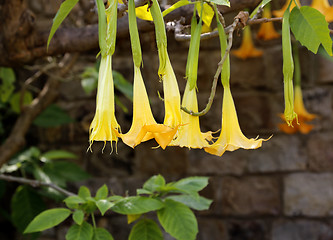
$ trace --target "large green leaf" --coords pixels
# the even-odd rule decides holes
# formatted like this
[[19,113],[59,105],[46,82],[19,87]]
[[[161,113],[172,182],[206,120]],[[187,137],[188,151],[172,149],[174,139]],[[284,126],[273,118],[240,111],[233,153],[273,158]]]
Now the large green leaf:
[[143,188],[144,189],[148,191],[153,192],[164,186],[165,186],[165,180],[163,176],[159,175],[155,175],[150,178],[144,183]]
[[0,98],[2,102],[7,102],[9,99],[15,88],[14,84],[15,80],[15,76],[14,71],[10,68],[0,67],[0,78],[2,81],[1,85],[0,86]]
[[200,191],[208,185],[208,177],[187,177],[189,178],[185,178],[178,181],[173,184],[172,185],[172,186],[177,188],[186,192],[196,192]]
[[65,0],[61,5],[56,15],[53,20],[53,22],[50,33],[48,38],[47,47],[47,49],[53,36],[59,27],[60,25],[70,12],[79,0]]
[[166,197],[175,201],[180,202],[193,209],[198,210],[208,210],[210,205],[212,202],[212,200],[205,198],[201,196],[183,195],[175,195],[171,196]]
[[111,209],[115,212],[126,215],[129,214],[140,214],[152,211],[157,210],[163,207],[165,205],[159,200],[155,199],[146,197],[137,196],[135,197],[128,197],[116,203]]
[[27,186],[22,185],[18,187],[15,193],[12,198],[11,203],[11,218],[13,223],[17,229],[21,232],[25,231],[24,230],[36,215],[37,215],[45,209],[45,205],[43,201],[40,196]]
[[57,208],[53,209],[47,210],[41,213],[33,219],[33,220],[28,226],[24,232],[24,233],[28,233],[42,231],[53,227],[56,226],[65,220],[71,213],[72,212],[68,209],[64,208]]
[[84,222],[80,225],[75,224],[70,227],[66,235],[66,240],[92,240],[94,232],[93,233],[93,228],[89,223],[85,222]]
[[96,228],[94,231],[94,238],[92,239],[97,240],[113,240],[113,237],[112,236],[106,229],[102,228]]
[[161,231],[159,227],[156,223],[156,222],[150,219],[143,219],[139,221],[139,222],[135,224],[130,233],[129,240],[163,240],[163,236]]
[[33,123],[38,126],[47,128],[48,127],[53,127],[62,125],[67,124],[73,122],[73,120],[66,112],[56,105],[51,105],[45,109],[41,114],[37,116]]
[[317,10],[307,6],[304,6],[300,8],[294,7],[290,15],[290,25],[291,29],[294,34],[296,39],[304,46],[308,48],[311,51],[316,54],[321,43],[322,44],[327,53],[332,56],[332,41],[330,37],[330,31],[324,15]]
[[185,205],[179,202],[174,201],[170,199],[165,199],[165,207],[157,211],[158,218],[161,224],[165,230],[167,232],[178,240],[194,240],[198,232],[198,228],[197,221],[193,212]]

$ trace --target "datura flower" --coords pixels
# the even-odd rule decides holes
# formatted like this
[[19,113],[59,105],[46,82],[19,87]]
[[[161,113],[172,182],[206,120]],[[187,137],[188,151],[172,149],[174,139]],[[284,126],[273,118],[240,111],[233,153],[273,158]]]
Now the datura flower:
[[[200,129],[199,120],[199,116],[193,116],[183,111],[181,113],[182,121],[183,125],[179,129],[175,139],[168,145],[172,146],[176,146],[192,148],[203,148],[209,146],[208,141],[212,141],[212,132],[202,133]],[[197,101],[196,88],[190,90],[190,86],[187,82],[183,97],[182,106],[194,112],[198,112],[198,105]]]
[[[287,0],[286,2],[280,10],[276,10],[272,12],[274,16],[279,17],[283,17],[284,12],[286,11],[289,5],[290,1],[292,1],[290,7],[290,11],[296,6],[294,2],[294,0],[289,0],[289,1]],[[300,2],[298,1],[300,0],[296,0],[296,4],[297,2],[298,6],[301,6]]]
[[170,143],[177,131],[178,127],[171,128],[162,124],[157,124],[153,116],[149,103],[148,95],[147,94],[141,74],[140,67],[135,66],[134,78],[133,109],[133,118],[132,125],[130,129],[126,134],[122,134],[121,137],[124,143],[133,148],[142,142],[147,141],[154,138],[163,149]]
[[244,136],[240,128],[236,111],[233,99],[231,94],[230,87],[226,86],[224,89],[223,103],[222,110],[222,128],[221,133],[217,141],[213,144],[205,148],[205,151],[209,153],[214,155],[221,156],[226,151],[232,151],[236,150],[240,148],[247,149],[256,149],[262,146],[262,142],[270,139],[252,139],[254,138],[249,139]]
[[97,103],[95,115],[93,120],[90,126],[90,145],[95,141],[111,141],[117,141],[119,135],[120,127],[117,122],[115,116],[114,91],[111,60],[113,56],[107,55],[104,57],[102,57],[100,65],[99,74],[97,96]]
[[[294,110],[298,116],[298,123],[296,119],[295,119],[293,123],[293,126],[289,126],[286,123],[280,124],[278,126],[280,130],[288,134],[293,134],[299,131],[303,134],[307,134],[313,129],[313,125],[308,124],[305,122],[310,121],[317,117],[316,116],[315,114],[311,114],[305,109],[302,95],[302,91],[300,86],[295,86]],[[280,114],[281,120],[285,120],[284,114]]]
[[328,1],[326,0],[313,0],[310,6],[316,9],[324,15],[327,22],[329,22],[333,21],[333,7],[330,6]]
[[[257,37],[258,39],[269,40],[273,39],[281,37],[280,36],[280,34],[276,32],[276,31],[272,22],[268,22],[266,23],[262,23],[257,34]],[[263,13],[263,18],[271,18],[271,13],[270,6],[269,4],[265,6]]]
[[252,39],[250,27],[248,26],[247,25],[244,29],[243,33],[243,37],[241,45],[239,49],[231,51],[232,54],[239,58],[244,59],[242,60],[253,57],[257,57],[262,56],[263,52],[260,50],[255,49]]

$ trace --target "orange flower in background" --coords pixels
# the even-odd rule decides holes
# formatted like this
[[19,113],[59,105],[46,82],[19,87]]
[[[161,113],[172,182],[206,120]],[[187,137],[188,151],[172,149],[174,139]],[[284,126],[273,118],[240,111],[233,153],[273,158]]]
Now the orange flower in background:
[[[290,8],[290,11],[296,6],[293,0],[289,0],[289,1],[287,0],[286,2],[280,10],[276,10],[272,12],[274,16],[279,17],[283,17],[284,12],[286,11],[289,5],[290,1],[292,1]],[[300,0],[296,0],[297,4],[300,6],[301,6],[300,2],[298,1]]]
[[326,0],[313,0],[310,6],[316,9],[324,15],[325,15],[325,19],[328,23],[329,22],[333,21],[333,7],[330,6],[328,1]]
[[[262,23],[259,30],[257,34],[257,37],[258,39],[269,40],[277,38],[281,37],[280,36],[280,34],[276,32],[276,31],[272,22],[268,22],[266,23]],[[267,4],[264,9],[263,14],[263,18],[271,18],[271,11],[270,6],[271,5]]]
[[166,126],[162,124],[157,124],[153,116],[149,103],[148,97],[141,74],[140,68],[135,66],[134,80],[133,103],[133,119],[132,124],[130,130],[126,134],[122,134],[121,137],[124,143],[133,148],[142,142],[147,141],[154,138],[163,149],[170,143],[177,131],[178,127],[173,128]]
[[237,57],[243,59],[243,60],[249,58],[262,56],[263,52],[262,51],[255,48],[252,40],[251,31],[249,26],[244,27],[243,36],[242,42],[240,48],[236,50],[232,50],[231,53]]
[[240,128],[234,102],[232,97],[231,92],[229,87],[224,87],[224,91],[222,111],[222,128],[221,133],[217,141],[213,144],[205,148],[205,151],[213,155],[222,156],[225,151],[232,151],[236,150],[240,148],[247,149],[254,149],[258,148],[262,146],[262,142],[270,139],[252,139],[254,138],[249,139],[243,134]]
[[[289,126],[285,123],[279,124],[278,126],[280,130],[288,134],[293,134],[297,132],[298,131],[302,133],[303,134],[307,134],[312,130],[314,126],[310,124],[305,123],[309,121],[310,121],[317,117],[315,114],[311,114],[305,109],[303,100],[302,93],[300,86],[296,86],[295,89],[294,109],[295,113],[298,115],[298,118],[293,120],[292,126]],[[281,119],[285,121],[284,115],[285,114],[280,114]]]

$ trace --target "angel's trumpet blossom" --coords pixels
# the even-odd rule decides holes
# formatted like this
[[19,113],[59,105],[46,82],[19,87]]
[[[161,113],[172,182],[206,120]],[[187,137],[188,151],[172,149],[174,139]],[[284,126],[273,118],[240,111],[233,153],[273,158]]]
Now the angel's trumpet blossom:
[[[290,7],[290,11],[296,6],[294,2],[294,0],[289,0],[289,1],[287,0],[286,2],[280,10],[276,10],[272,12],[275,17],[283,17],[284,13],[287,9],[289,5],[290,1],[292,1]],[[296,0],[297,5],[300,6],[301,6],[300,2],[298,1],[300,0]]]
[[[281,37],[280,36],[280,34],[276,32],[276,31],[272,22],[268,22],[266,23],[262,23],[257,33],[257,38],[265,40],[270,40]],[[271,13],[270,6],[271,5],[267,4],[264,9],[263,14],[263,18],[271,19]]]

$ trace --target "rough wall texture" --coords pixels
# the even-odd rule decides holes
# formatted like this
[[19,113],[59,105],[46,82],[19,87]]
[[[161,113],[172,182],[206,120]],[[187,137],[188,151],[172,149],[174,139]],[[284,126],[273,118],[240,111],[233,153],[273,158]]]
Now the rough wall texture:
[[[131,195],[151,175],[161,173],[168,181],[195,175],[210,176],[210,184],[201,194],[214,200],[210,210],[198,213],[199,231],[198,239],[203,240],[333,240],[333,145],[332,109],[333,63],[320,56],[315,56],[301,48],[302,77],[304,89],[304,101],[309,112],[317,114],[319,118],[314,121],[315,129],[308,135],[287,135],[279,132],[276,126],[280,121],[278,114],[283,111],[283,87],[281,45],[280,39],[269,42],[256,42],[256,45],[264,50],[263,57],[242,61],[231,56],[231,86],[241,127],[246,136],[251,137],[273,137],[258,150],[240,150],[225,153],[222,157],[211,156],[202,150],[192,150],[170,147],[165,150],[152,148],[157,143],[149,142],[140,145],[133,150],[119,142],[116,153],[109,154],[109,146],[101,153],[102,144],[94,143],[93,152],[87,152],[88,144],[88,133],[87,128],[94,114],[95,94],[87,96],[80,87],[79,77],[70,82],[63,83],[61,96],[58,101],[59,105],[69,112],[76,122],[68,126],[39,131],[40,147],[44,149],[66,149],[74,152],[81,157],[77,161],[96,178],[83,183],[95,189],[105,183],[117,194],[124,194],[127,189]],[[147,34],[143,39],[144,59],[143,75],[150,98],[154,114],[160,123],[163,119],[163,106],[157,95],[157,90],[162,91],[162,86],[157,75],[158,59],[153,42],[153,35]],[[202,43],[198,76],[199,103],[201,110],[207,102],[212,79],[220,56],[218,46],[218,41],[214,39]],[[170,56],[181,90],[185,87],[184,73],[188,44],[175,42],[170,34],[169,47]],[[128,41],[123,39],[118,44],[112,67],[131,81],[133,77],[132,63]],[[125,218],[114,215],[98,218],[98,225],[108,228],[117,240],[127,239],[129,231]],[[211,111],[201,119],[202,130],[219,130],[221,122],[222,89],[219,84],[216,98]],[[117,119],[125,133],[129,128],[132,116],[117,108]],[[91,56],[83,55],[79,65],[74,69],[76,73],[82,72],[85,67],[94,64],[94,52]],[[64,239],[65,226],[55,231],[45,232],[45,239]],[[131,102],[121,98],[127,107],[131,110]]]

